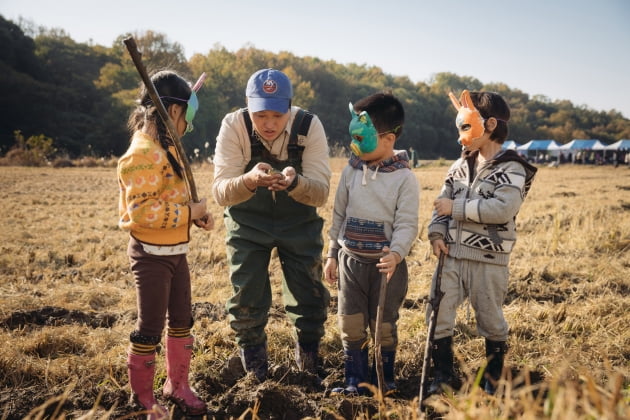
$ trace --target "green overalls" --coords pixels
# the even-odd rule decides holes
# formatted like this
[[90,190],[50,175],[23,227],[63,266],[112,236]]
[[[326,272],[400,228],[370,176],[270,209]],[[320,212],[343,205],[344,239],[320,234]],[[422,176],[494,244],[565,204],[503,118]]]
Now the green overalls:
[[[268,189],[260,187],[252,198],[242,203],[226,208],[224,216],[227,233],[227,254],[230,264],[230,276],[234,293],[227,303],[230,324],[236,334],[236,341],[240,347],[248,347],[266,343],[265,328],[272,299],[269,271],[269,266],[272,249],[276,246],[283,271],[282,293],[285,310],[296,329],[298,343],[318,343],[324,334],[323,325],[326,319],[330,295],[322,281],[323,219],[315,212],[317,208],[299,203],[289,197],[287,191],[277,191],[274,196]],[[293,166],[298,174],[302,173],[302,153],[304,147],[297,144],[297,136],[292,128],[288,149],[288,158],[285,162],[275,159],[255,136],[250,135],[251,159],[245,169],[245,173],[259,162],[266,162],[279,171],[288,166]],[[245,111],[246,124],[249,116]]]

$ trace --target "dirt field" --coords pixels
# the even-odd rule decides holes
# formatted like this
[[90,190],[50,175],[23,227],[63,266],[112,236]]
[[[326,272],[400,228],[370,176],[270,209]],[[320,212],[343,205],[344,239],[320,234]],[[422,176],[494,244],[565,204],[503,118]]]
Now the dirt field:
[[[452,419],[525,418],[564,419],[630,419],[630,171],[627,167],[566,166],[558,168],[542,168],[517,220],[520,235],[510,264],[511,280],[505,311],[511,330],[507,363],[511,374],[496,397],[485,396],[475,385],[475,374],[484,359],[483,340],[477,336],[473,315],[468,316],[466,303],[460,309],[454,346],[465,385],[456,395],[433,400],[428,416]],[[117,188],[115,168],[40,168],[0,167],[4,209],[0,263],[0,390],[0,419],[43,418],[121,418],[134,415],[136,408],[128,404],[129,392],[124,354],[136,315],[135,290],[126,255],[127,235],[117,228]],[[196,347],[191,368],[191,382],[209,406],[208,419],[254,418],[267,419],[291,419],[418,418],[417,400],[426,332],[424,313],[435,258],[431,256],[425,232],[433,202],[448,167],[426,162],[415,171],[421,185],[420,235],[408,261],[412,279],[399,324],[400,343],[396,367],[399,393],[383,398],[330,396],[330,389],[343,383],[343,353],[336,323],[336,290],[330,289],[333,297],[322,347],[321,385],[313,376],[296,371],[293,355],[294,339],[281,302],[278,260],[271,263],[274,303],[268,328],[271,378],[261,384],[243,373],[224,308],[231,291],[226,264],[222,211],[210,198],[212,167],[194,169],[199,195],[208,197],[218,228],[209,233],[193,228],[189,262],[192,270]],[[328,229],[336,184],[344,161],[335,158],[332,191],[328,204],[319,212],[326,220],[324,235]],[[163,355],[158,356],[157,393],[165,379]],[[174,409],[173,418],[182,416]]]

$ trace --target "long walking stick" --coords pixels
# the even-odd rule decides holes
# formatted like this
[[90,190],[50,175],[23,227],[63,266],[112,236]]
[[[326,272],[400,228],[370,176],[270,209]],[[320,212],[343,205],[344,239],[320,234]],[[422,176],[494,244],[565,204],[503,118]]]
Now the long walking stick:
[[[181,142],[181,138],[175,126],[158,94],[156,89],[150,78],[142,61],[141,54],[138,50],[134,37],[128,37],[123,41],[127,48],[138,72],[141,77],[149,95],[152,101],[155,105],[159,114],[166,126],[170,134],[184,169],[184,180],[187,185],[189,191],[193,202],[199,202],[197,191],[192,172],[191,167]],[[196,85],[204,82],[200,77],[200,81],[195,85],[197,91],[201,87]]]
[[375,347],[374,351],[375,355],[375,360],[378,385],[381,395],[384,395],[385,387],[382,356],[381,348],[382,348],[381,338],[382,334],[382,325],[384,307],[386,298],[387,284],[387,273],[382,273],[380,281],[379,299],[377,309],[375,331],[374,333],[375,337]]
[[441,300],[444,294],[444,293],[441,289],[441,279],[445,256],[446,254],[441,251],[440,253],[436,275],[435,290],[433,297],[429,299],[429,303],[431,306],[431,312],[429,322],[428,333],[425,347],[419,394],[419,407],[422,407],[422,402],[425,396],[425,392],[424,388],[430,364],[432,350],[436,326],[437,317]]

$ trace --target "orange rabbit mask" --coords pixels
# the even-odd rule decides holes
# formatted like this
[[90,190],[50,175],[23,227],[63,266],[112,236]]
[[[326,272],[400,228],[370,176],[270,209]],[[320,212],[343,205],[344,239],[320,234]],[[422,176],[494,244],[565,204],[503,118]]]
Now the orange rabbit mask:
[[482,136],[485,130],[484,123],[484,119],[474,105],[472,101],[468,90],[463,90],[459,100],[455,97],[453,93],[449,91],[449,96],[454,106],[458,111],[456,118],[456,125],[459,132],[458,142],[465,147],[470,147],[474,141]]

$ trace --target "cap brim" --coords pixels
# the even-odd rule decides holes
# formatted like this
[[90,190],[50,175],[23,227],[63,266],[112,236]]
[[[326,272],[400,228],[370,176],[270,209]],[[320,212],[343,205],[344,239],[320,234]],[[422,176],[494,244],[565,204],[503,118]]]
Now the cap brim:
[[252,112],[258,112],[267,110],[272,111],[284,113],[288,112],[289,108],[290,100],[282,98],[265,98],[249,97],[247,105],[249,110]]

